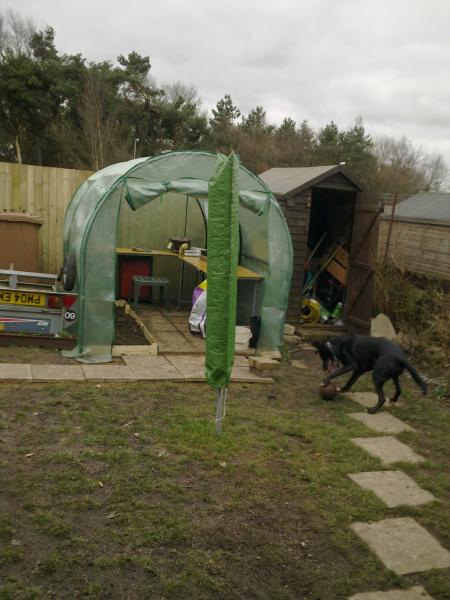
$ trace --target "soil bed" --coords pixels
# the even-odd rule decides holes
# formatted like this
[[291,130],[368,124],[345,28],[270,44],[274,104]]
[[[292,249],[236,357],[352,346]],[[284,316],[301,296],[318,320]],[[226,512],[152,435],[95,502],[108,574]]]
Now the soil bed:
[[115,313],[115,331],[114,344],[119,345],[147,345],[148,343],[139,326],[131,316],[125,314],[123,308],[116,308]]

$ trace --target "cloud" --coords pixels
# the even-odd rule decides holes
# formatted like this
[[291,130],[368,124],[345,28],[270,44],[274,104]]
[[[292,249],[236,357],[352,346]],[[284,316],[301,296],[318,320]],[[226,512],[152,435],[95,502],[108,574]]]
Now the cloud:
[[252,0],[233,0],[220,4],[205,0],[154,0],[150,2],[131,0],[125,3],[114,0],[79,1],[71,4],[58,0],[15,0],[14,9],[24,16],[33,16],[40,25],[47,23],[55,26],[57,47],[62,51],[82,54],[92,60],[111,60],[132,50],[151,57],[153,78],[161,82],[182,81],[197,88],[205,105],[210,108],[227,92],[244,113],[257,105],[263,105],[270,119],[278,123],[286,116],[320,126],[333,119],[342,126],[350,125],[360,114],[371,132],[411,137],[430,151],[441,151],[450,165],[449,123],[450,89],[450,38],[448,31],[450,4],[447,0],[308,0],[280,0],[271,3]]

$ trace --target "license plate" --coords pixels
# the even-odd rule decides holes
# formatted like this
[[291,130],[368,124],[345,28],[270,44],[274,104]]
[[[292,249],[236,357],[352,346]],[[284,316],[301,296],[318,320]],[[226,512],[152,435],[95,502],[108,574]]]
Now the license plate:
[[45,294],[42,294],[33,292],[29,292],[21,290],[0,290],[0,303],[18,305],[22,305],[38,307],[43,307],[46,305],[45,298]]

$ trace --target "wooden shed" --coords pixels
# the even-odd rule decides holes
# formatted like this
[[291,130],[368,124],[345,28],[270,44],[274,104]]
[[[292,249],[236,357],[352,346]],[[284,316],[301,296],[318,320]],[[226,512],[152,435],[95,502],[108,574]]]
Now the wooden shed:
[[365,333],[370,330],[377,250],[379,216],[382,209],[379,195],[363,191],[359,183],[345,171],[341,165],[289,168],[273,168],[259,175],[276,197],[284,213],[291,233],[294,251],[294,268],[287,316],[289,323],[298,324],[304,320],[304,306],[306,271],[310,268],[311,256],[323,266],[332,255],[340,260],[328,262],[337,265],[334,274],[343,284],[341,292],[343,307],[342,316],[339,321],[347,331]]

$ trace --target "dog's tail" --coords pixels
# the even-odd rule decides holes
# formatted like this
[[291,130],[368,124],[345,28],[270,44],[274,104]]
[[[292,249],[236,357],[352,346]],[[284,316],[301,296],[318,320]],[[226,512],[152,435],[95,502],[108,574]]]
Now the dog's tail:
[[421,388],[423,395],[427,395],[428,386],[427,384],[422,378],[417,371],[406,358],[402,361],[404,365],[411,375],[413,379],[420,388]]

